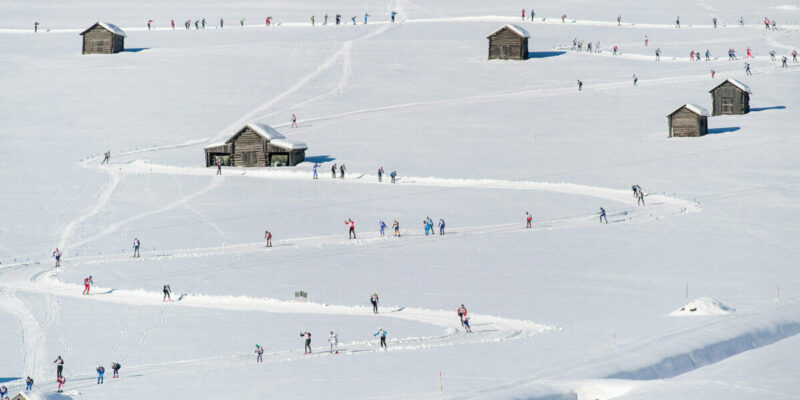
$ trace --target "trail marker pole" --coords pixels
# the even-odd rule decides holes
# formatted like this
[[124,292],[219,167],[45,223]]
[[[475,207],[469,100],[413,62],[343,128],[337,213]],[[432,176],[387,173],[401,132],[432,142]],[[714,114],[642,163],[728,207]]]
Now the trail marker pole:
[[777,290],[777,299],[780,300],[780,288],[778,285]]
[[443,383],[442,378],[442,374],[441,370],[439,374],[440,382],[440,393],[443,393]]
[[614,332],[612,335],[612,344],[615,348],[616,344],[616,335]]

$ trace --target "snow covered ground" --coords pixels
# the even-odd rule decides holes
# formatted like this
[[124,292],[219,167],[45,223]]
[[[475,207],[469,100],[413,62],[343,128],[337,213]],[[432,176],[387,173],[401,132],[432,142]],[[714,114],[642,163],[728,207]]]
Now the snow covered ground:
[[[351,398],[730,399],[800,398],[794,354],[800,351],[800,279],[795,272],[799,228],[800,140],[793,129],[800,123],[800,65],[791,61],[791,51],[800,47],[800,6],[789,1],[564,2],[536,5],[537,20],[521,22],[521,4],[505,1],[413,1],[234,3],[176,1],[171,4],[90,0],[78,4],[7,0],[0,15],[0,180],[3,184],[0,240],[0,382],[16,393],[30,375],[41,398],[126,399],[154,393],[173,398]],[[225,168],[221,177],[204,166],[203,145],[227,138],[248,121],[261,121],[308,145],[307,161],[294,168]],[[727,77],[741,80],[752,88],[751,114],[709,118],[709,136],[669,140],[666,115],[687,102],[711,108],[709,90]],[[516,23],[531,32],[530,61],[486,61],[486,36],[506,23]],[[81,56],[80,32],[100,19],[125,29],[127,53]],[[208,18],[207,30],[167,29],[168,20]],[[447,235],[424,236],[421,224],[426,216],[447,221]],[[56,396],[54,358],[65,357],[66,393]],[[379,237],[379,220],[401,222],[402,237]],[[574,39],[601,43],[601,54],[570,51]],[[474,333],[465,333],[454,312],[462,302],[469,310]],[[320,26],[324,14],[338,13],[359,25]],[[401,175],[397,185],[376,182],[379,166]],[[347,179],[331,179],[328,170],[333,162],[349,167]],[[340,355],[327,354],[329,330],[339,333]],[[629,188],[635,183],[645,188],[647,206],[638,206]],[[381,351],[373,334],[381,327],[389,331],[388,351]],[[313,356],[301,353],[303,330],[313,332]],[[709,49],[713,61],[689,61],[689,52]],[[375,291],[381,296],[380,314],[373,314],[367,298]],[[355,219],[358,240],[346,239],[346,218]],[[789,57],[789,69],[769,59],[771,49]],[[83,279],[91,274],[96,285],[89,296],[81,295]],[[745,48],[753,51],[752,76],[744,76]],[[93,381],[98,364],[109,370],[102,386]],[[174,302],[162,302],[161,286],[171,284]],[[50,254],[57,246],[65,253],[58,271]],[[142,257],[131,258],[133,237],[142,241]],[[254,344],[265,347],[264,364],[255,364]],[[110,378],[111,361],[122,363],[121,379]],[[765,31],[763,17],[775,18],[779,31]],[[320,181],[310,180],[313,162],[322,163]],[[274,233],[274,248],[264,248],[263,230]],[[534,229],[524,230],[524,211],[534,214]],[[609,224],[597,223],[599,207],[607,209]],[[727,49],[735,47],[740,60],[727,61]],[[295,291],[308,291],[308,301],[295,301]],[[111,164],[101,165],[102,153],[111,150]],[[400,13],[396,24],[387,23],[390,10]],[[299,128],[289,128],[290,115],[298,115]],[[267,15],[280,26],[263,27]]]

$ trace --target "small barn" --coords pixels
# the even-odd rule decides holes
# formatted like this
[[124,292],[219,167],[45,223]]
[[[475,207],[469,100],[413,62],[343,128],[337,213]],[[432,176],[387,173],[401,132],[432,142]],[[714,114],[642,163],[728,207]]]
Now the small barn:
[[11,400],[32,400],[22,392],[18,393],[18,394],[11,398]]
[[307,148],[305,143],[286,139],[284,135],[268,125],[260,123],[249,123],[224,142],[209,145],[205,147],[206,167],[215,166],[218,159],[224,166],[254,167],[277,166],[294,166],[304,161]]
[[697,105],[691,104],[685,104],[667,116],[669,124],[669,137],[698,137],[708,134],[708,127],[707,120],[709,115],[707,110]]
[[523,60],[528,59],[528,41],[531,36],[526,30],[517,25],[511,24],[507,24],[496,31],[487,37],[489,41],[488,59],[500,59]]
[[737,80],[733,79],[727,79],[709,91],[711,92],[713,106],[712,115],[739,115],[749,113],[750,109],[749,103],[751,90],[748,86]]
[[82,54],[112,54],[124,51],[124,40],[126,36],[125,32],[115,25],[110,23],[98,22],[79,34],[83,36],[83,43]]

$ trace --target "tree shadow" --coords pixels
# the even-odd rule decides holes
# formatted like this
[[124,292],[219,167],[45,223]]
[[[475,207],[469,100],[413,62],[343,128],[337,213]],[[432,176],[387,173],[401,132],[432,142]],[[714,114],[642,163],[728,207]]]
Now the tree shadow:
[[321,163],[330,162],[335,160],[336,159],[328,155],[321,155],[317,156],[305,157],[305,161],[307,162],[316,163]]
[[543,51],[541,52],[529,52],[528,55],[529,58],[546,58],[558,56],[562,55],[566,53],[565,51]]
[[122,51],[127,52],[140,52],[145,50],[149,50],[151,48],[127,48]]
[[741,129],[740,127],[726,127],[722,128],[709,128],[707,134],[719,134],[733,132],[737,131]]
[[785,109],[786,109],[786,106],[773,106],[769,107],[766,107],[750,108],[750,111],[753,112],[757,112],[770,110]]

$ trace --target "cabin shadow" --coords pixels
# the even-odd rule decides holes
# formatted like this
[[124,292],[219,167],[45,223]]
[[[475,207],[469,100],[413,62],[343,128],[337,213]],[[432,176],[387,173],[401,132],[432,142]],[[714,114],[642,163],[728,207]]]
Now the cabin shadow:
[[140,52],[145,50],[149,50],[151,48],[127,48],[122,51],[127,52],[135,52],[133,53]]
[[722,128],[710,128],[707,130],[707,134],[711,135],[712,134],[720,134],[733,132],[737,131],[741,129],[740,127],[724,127]]
[[0,377],[0,383],[10,382],[11,381],[19,380],[22,378],[20,377]]
[[306,162],[317,163],[321,163],[330,162],[335,160],[336,159],[328,155],[320,155],[318,156],[314,156],[306,157],[305,160]]
[[772,110],[786,109],[786,106],[771,106],[769,107],[764,107],[750,108],[751,113],[752,112],[756,112]]
[[532,59],[553,57],[562,55],[566,53],[565,51],[542,51],[540,52],[529,52],[528,54],[528,58]]

